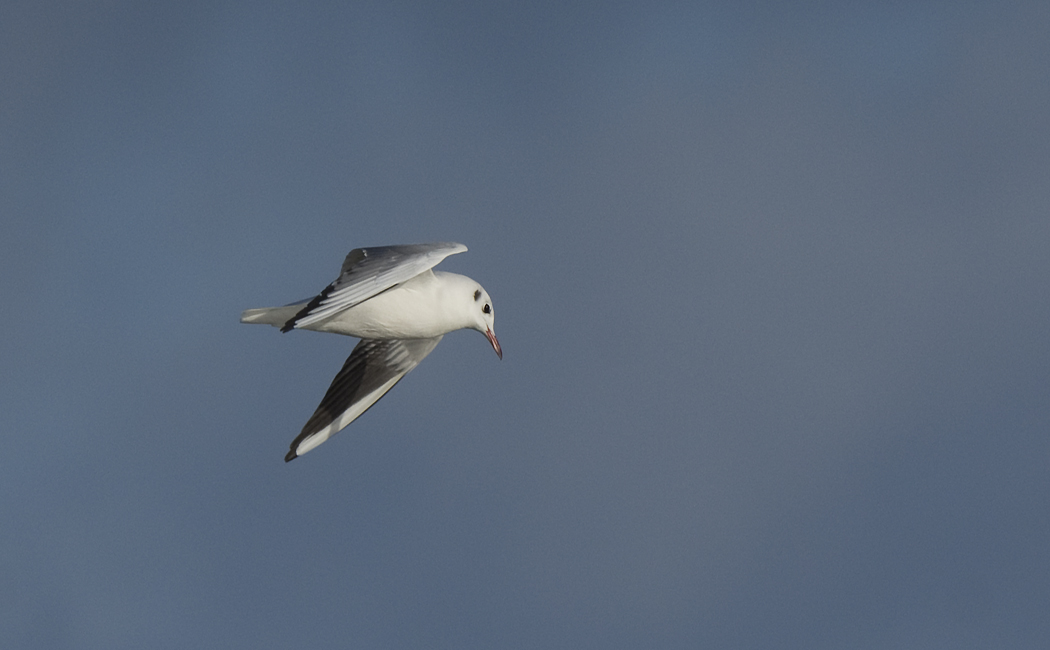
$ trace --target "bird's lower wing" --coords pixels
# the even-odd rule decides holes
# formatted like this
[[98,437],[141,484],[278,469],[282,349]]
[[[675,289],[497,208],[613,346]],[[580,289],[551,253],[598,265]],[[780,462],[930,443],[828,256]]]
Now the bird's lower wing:
[[361,340],[354,349],[337,375],[314,413],[291,445],[285,460],[289,461],[321,444],[365,412],[432,351],[442,337],[402,340]]

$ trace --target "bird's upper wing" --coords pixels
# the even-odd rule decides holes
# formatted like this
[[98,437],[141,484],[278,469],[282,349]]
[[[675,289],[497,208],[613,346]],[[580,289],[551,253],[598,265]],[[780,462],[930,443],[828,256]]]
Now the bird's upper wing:
[[354,349],[332,383],[317,409],[292,443],[284,461],[289,461],[319,445],[357,418],[375,403],[404,376],[418,365],[434,348],[443,337],[439,336],[434,338],[401,340],[361,340]]
[[340,276],[315,297],[280,329],[284,332],[318,322],[368,299],[435,266],[447,256],[467,251],[466,246],[458,243],[432,243],[428,244],[360,248],[352,250],[344,260]]

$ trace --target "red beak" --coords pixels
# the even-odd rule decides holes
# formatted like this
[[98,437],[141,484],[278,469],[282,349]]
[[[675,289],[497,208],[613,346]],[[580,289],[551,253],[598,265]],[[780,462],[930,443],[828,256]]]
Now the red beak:
[[502,360],[502,353],[500,345],[496,337],[491,329],[486,329],[485,335],[491,344],[500,359]]

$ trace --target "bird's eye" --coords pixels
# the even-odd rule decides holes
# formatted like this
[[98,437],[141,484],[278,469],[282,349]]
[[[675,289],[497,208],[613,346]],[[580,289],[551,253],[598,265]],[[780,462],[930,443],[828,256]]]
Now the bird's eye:
[[489,304],[485,304],[483,308],[483,313],[488,314],[492,311]]

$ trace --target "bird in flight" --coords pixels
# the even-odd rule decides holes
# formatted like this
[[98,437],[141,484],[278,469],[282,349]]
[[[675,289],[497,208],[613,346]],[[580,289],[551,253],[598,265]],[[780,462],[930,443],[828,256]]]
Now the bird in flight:
[[284,461],[290,461],[323,443],[364,413],[433,350],[445,333],[460,329],[474,329],[484,334],[501,360],[502,350],[493,330],[494,312],[489,294],[475,281],[462,275],[431,270],[446,257],[467,251],[467,247],[459,243],[433,243],[353,249],[345,258],[339,277],[314,298],[285,306],[244,310],[240,322],[273,325],[286,332],[296,328],[347,335],[360,339],[309,420],[292,443]]

